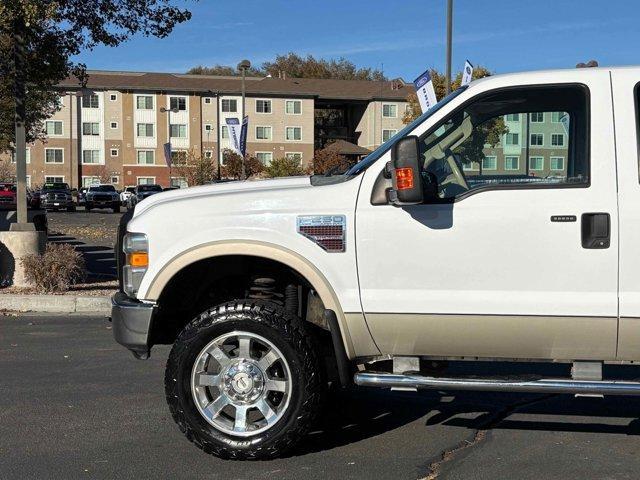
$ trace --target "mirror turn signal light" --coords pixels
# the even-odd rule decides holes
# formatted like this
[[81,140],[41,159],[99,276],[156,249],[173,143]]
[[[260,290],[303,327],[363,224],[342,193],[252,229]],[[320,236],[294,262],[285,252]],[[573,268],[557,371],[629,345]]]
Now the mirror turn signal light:
[[149,262],[148,261],[148,252],[133,252],[128,255],[128,265],[135,267],[147,267]]
[[413,172],[412,168],[408,167],[401,168],[395,169],[396,185],[396,189],[399,190],[412,189],[414,186],[413,176]]

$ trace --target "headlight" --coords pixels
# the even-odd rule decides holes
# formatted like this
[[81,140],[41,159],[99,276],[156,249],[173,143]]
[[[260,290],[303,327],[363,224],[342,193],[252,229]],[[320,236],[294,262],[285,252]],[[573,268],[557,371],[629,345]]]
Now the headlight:
[[148,246],[147,235],[140,233],[128,233],[124,236],[123,243],[123,250],[126,256],[125,264],[123,268],[123,289],[126,294],[131,297],[135,297],[148,267]]

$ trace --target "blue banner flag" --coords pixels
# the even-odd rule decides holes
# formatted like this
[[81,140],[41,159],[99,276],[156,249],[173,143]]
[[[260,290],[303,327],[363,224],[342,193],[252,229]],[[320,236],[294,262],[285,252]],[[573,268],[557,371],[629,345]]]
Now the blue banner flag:
[[171,143],[165,143],[163,145],[165,160],[168,167],[171,167],[172,163],[172,155],[171,157],[172,150]]
[[246,144],[248,125],[248,116],[245,116],[243,119],[240,136],[240,141],[239,145],[241,152],[241,154],[243,157],[246,153]]
[[240,134],[241,136],[240,127],[240,121],[236,118],[228,118],[225,120],[228,128],[229,136],[231,143],[231,148],[236,154],[243,155],[240,148]]
[[461,82],[461,86],[464,86],[469,84],[472,80],[473,69],[473,65],[467,60],[466,59],[464,68]]

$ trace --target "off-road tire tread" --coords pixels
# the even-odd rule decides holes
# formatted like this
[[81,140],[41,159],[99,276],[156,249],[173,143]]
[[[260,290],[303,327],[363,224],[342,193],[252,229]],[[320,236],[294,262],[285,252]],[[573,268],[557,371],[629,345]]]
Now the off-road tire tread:
[[[256,300],[236,300],[210,308],[192,320],[182,331],[174,343],[166,364],[165,377],[165,388],[166,400],[174,420],[187,439],[205,452],[225,459],[246,460],[257,460],[278,457],[289,450],[304,437],[316,419],[325,400],[327,383],[313,344],[313,337],[305,331],[304,321],[288,313],[280,306],[271,302]],[[210,442],[208,434],[190,423],[182,409],[174,389],[179,388],[177,380],[179,364],[177,359],[184,354],[189,345],[189,340],[197,336],[202,329],[220,323],[238,320],[256,322],[272,328],[295,349],[299,356],[302,367],[305,372],[306,383],[302,387],[302,404],[294,427],[281,432],[266,445],[239,449]],[[236,443],[244,443],[241,439]]]

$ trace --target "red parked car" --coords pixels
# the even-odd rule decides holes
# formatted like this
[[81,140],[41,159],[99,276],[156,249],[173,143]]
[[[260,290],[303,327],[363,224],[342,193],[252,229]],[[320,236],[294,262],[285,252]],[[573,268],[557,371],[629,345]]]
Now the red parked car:
[[0,208],[7,208],[16,209],[16,185],[12,183],[0,183]]

